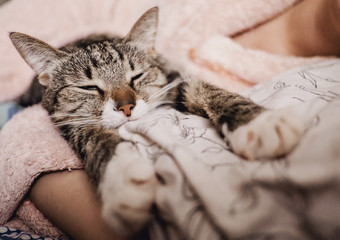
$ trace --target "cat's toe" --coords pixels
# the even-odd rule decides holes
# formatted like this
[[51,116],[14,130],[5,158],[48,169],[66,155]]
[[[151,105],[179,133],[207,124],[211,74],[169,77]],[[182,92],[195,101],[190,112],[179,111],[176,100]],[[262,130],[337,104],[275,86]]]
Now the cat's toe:
[[304,130],[303,121],[294,114],[288,111],[279,110],[281,111],[266,111],[260,115],[248,124],[238,128],[228,136],[233,151],[245,158],[251,160],[263,158],[273,158],[278,157],[287,153],[293,149],[300,139]]
[[100,190],[103,204],[103,216],[107,223],[118,233],[123,236],[128,236],[137,233],[147,222],[151,216],[151,209],[154,202],[155,192],[157,185],[157,181],[153,167],[149,162],[143,161],[138,161],[125,158],[121,161],[115,158],[108,163],[103,180],[100,186]]

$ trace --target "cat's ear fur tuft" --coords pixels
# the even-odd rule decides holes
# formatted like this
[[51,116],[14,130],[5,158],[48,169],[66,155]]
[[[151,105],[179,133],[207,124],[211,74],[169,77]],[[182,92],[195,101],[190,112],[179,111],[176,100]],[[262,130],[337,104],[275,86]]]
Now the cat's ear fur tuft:
[[134,25],[128,35],[125,37],[124,42],[129,42],[135,45],[139,48],[143,50],[148,54],[155,56],[155,42],[157,33],[158,21],[158,11],[159,13],[158,7],[154,7],[145,12]]
[[49,84],[50,76],[50,72],[54,65],[56,61],[67,55],[66,53],[54,48],[46,43],[40,40],[25,34],[16,32],[12,32],[9,36],[13,44],[17,50],[26,62],[35,72],[38,75],[39,81],[42,85],[46,86]]

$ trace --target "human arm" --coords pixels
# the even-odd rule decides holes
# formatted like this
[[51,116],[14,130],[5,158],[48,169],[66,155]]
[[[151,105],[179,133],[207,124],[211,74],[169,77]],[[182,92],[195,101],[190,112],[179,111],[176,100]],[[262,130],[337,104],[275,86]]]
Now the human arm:
[[340,0],[304,0],[284,13],[273,19],[255,28],[234,36],[234,40],[239,43],[244,47],[262,50],[271,53],[290,56],[291,55],[299,56],[332,55],[340,55]]
[[74,239],[91,240],[96,239],[100,239],[104,240],[109,239],[113,240],[124,239],[117,235],[114,231],[110,229],[102,219],[100,214],[101,212],[101,203],[94,187],[90,182],[84,171],[80,170],[74,170],[72,171],[63,171],[44,174],[38,179],[32,187],[29,194],[30,199],[41,212],[58,227],[70,235]]

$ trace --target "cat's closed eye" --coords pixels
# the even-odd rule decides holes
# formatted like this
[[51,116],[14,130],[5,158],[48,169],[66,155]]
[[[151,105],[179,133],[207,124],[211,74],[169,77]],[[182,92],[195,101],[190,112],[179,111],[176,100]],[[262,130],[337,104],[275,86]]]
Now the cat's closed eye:
[[101,90],[98,86],[94,85],[91,85],[87,86],[79,86],[79,88],[89,91],[96,91],[100,94],[102,95],[104,94],[103,90]]
[[134,81],[135,81],[141,78],[144,74],[143,72],[138,74],[137,74],[131,77],[130,82],[130,86],[133,87],[134,85]]
[[131,78],[131,81],[137,80],[138,79],[144,75],[144,73],[140,73],[136,75]]

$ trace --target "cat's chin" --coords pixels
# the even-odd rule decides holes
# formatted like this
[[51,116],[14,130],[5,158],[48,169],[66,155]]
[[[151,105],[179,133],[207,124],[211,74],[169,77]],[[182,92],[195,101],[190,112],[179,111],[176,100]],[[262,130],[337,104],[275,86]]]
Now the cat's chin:
[[147,103],[143,100],[137,100],[136,105],[132,111],[130,117],[125,116],[122,111],[116,111],[112,110],[112,106],[109,104],[106,105],[104,109],[101,122],[103,126],[104,126],[111,129],[116,129],[128,122],[137,120],[148,113],[149,109],[149,107]]

